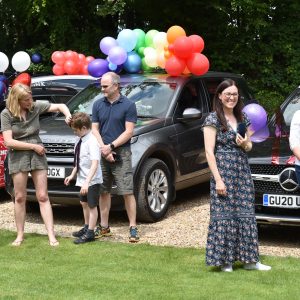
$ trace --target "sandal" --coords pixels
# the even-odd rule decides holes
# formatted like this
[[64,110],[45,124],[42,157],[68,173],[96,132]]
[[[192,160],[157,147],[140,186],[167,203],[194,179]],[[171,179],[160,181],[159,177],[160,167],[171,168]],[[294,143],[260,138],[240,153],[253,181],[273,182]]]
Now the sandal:
[[23,239],[21,240],[16,240],[11,243],[12,246],[17,247],[21,246],[21,244],[22,244],[24,240]]
[[49,241],[49,245],[52,247],[56,247],[59,246],[59,241],[55,240],[56,241]]

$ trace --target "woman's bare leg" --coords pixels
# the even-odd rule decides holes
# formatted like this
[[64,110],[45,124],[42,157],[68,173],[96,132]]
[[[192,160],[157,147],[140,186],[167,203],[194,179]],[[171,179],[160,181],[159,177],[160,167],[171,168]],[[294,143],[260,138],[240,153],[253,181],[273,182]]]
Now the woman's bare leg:
[[36,191],[36,196],[40,206],[40,211],[48,233],[49,241],[50,245],[52,246],[56,246],[58,245],[58,241],[57,241],[54,233],[53,214],[51,205],[49,200],[47,186],[47,170],[34,170],[36,171],[32,171],[32,176],[34,183]]
[[12,175],[14,185],[15,201],[14,205],[15,213],[15,221],[17,229],[17,236],[15,240],[12,244],[12,245],[16,246],[20,246],[24,238],[24,229],[26,214],[26,194],[27,196],[26,188],[27,184],[28,174],[27,172],[20,172]]

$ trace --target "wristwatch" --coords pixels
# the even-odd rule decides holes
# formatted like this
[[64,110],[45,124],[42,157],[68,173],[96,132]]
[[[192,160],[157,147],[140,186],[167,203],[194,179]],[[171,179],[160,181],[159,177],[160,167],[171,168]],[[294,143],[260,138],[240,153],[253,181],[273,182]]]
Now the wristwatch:
[[110,149],[113,151],[115,148],[114,144],[112,142],[110,145]]

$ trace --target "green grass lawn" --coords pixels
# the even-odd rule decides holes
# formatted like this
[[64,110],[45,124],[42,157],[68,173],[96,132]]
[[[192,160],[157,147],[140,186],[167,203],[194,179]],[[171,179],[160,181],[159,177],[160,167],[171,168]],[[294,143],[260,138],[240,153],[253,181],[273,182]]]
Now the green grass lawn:
[[60,238],[60,246],[54,249],[48,245],[46,236],[27,234],[26,239],[21,247],[13,247],[9,245],[15,237],[15,233],[0,230],[0,299],[160,299],[290,299],[300,299],[300,293],[299,281],[300,275],[300,259],[292,258],[262,257],[263,263],[270,264],[273,268],[270,272],[248,271],[244,270],[237,264],[233,273],[223,273],[214,268],[205,267],[205,251],[191,248],[159,247],[142,244],[125,244],[113,242],[97,242],[81,245],[74,245],[71,239]]

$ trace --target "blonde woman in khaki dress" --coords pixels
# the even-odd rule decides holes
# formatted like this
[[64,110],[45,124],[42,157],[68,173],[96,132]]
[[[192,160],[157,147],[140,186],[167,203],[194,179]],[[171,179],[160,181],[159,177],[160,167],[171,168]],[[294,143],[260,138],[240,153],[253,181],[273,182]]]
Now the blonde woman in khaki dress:
[[21,83],[17,83],[11,88],[6,103],[6,107],[1,114],[1,127],[3,134],[5,144],[9,150],[8,159],[9,172],[13,180],[15,195],[15,219],[17,230],[17,236],[15,240],[12,244],[14,246],[20,246],[24,240],[24,229],[26,214],[26,191],[28,176],[30,172],[34,183],[36,192],[36,196],[40,206],[40,211],[48,233],[50,247],[59,245],[54,233],[53,218],[52,208],[48,197],[47,184],[47,162],[45,153],[45,149],[39,136],[39,115],[49,112],[60,112],[64,114],[66,118],[65,120],[67,124],[71,121],[71,115],[69,109],[63,104],[56,104],[33,102],[31,91],[29,87]]

